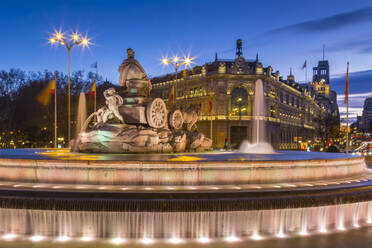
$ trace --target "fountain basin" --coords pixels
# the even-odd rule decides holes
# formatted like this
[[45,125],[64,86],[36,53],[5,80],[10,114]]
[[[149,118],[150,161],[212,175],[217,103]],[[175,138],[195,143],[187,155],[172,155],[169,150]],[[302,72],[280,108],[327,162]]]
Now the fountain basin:
[[193,185],[213,185],[267,183],[284,183],[317,180],[323,180],[356,177],[367,172],[366,165],[363,157],[342,154],[293,152],[279,152],[275,154],[216,153],[184,154],[145,154],[139,155],[133,154],[111,155],[71,153],[65,150],[37,150],[28,149],[19,151],[14,155],[12,150],[3,150],[0,156],[0,180],[7,181],[42,183],[76,184],[129,185],[182,185],[186,186]]
[[177,243],[182,242],[194,242],[205,243],[215,241],[233,242],[248,239],[277,238],[340,231],[372,224],[372,177],[362,157],[342,154],[294,152],[278,152],[274,154],[222,153],[144,154],[90,154],[72,153],[64,149],[22,149],[18,150],[0,150],[0,240],[25,239],[34,242],[49,240],[58,242],[106,240],[110,242],[132,242],[146,245],[155,242]]
[[112,240],[120,238],[126,242],[136,242],[145,245],[145,241],[154,242],[170,242],[176,239],[185,242],[196,242],[205,243],[219,241],[231,242],[233,237],[238,241],[249,239],[256,240],[267,238],[281,238],[302,235],[321,234],[350,229],[359,227],[363,225],[371,225],[371,216],[372,202],[363,202],[319,207],[265,210],[208,212],[103,212],[67,211],[7,209],[0,209],[0,220],[2,224],[6,220],[8,225],[0,225],[0,232],[5,234],[4,237],[8,237],[12,234],[17,237],[25,237],[35,242],[37,236],[39,240],[46,239],[51,239],[58,242],[63,239],[88,242],[100,239]]

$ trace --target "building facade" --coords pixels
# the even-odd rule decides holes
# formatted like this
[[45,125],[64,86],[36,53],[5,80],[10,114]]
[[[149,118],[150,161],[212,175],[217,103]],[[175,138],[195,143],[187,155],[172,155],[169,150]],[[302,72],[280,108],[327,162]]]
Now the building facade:
[[362,126],[364,131],[367,132],[372,133],[372,96],[367,98],[366,98],[364,102],[362,118]]
[[311,88],[311,92],[315,95],[315,99],[328,115],[332,117],[339,123],[340,116],[339,115],[339,110],[337,102],[337,95],[335,91],[331,90],[330,79],[330,70],[328,61],[324,59],[323,55],[323,60],[319,61],[318,66],[313,68],[313,81],[307,85]]
[[[255,98],[255,90],[256,82],[262,81],[264,90],[266,138],[276,149],[303,149],[317,137],[318,120],[324,114],[324,110],[316,100],[314,95],[306,88],[302,87],[296,82],[291,72],[285,81],[278,71],[274,72],[272,66],[264,67],[257,56],[255,60],[247,61],[237,49],[237,56],[235,60],[219,60],[216,55],[215,61],[182,73],[182,77],[176,80],[172,79],[172,75],[152,79],[152,96],[162,98],[167,102],[174,86],[175,97],[174,104],[182,110],[194,104],[201,109],[201,115],[197,125],[200,131],[212,137],[215,148],[223,148],[227,139],[232,147],[237,147],[245,139],[252,141],[252,126],[254,120],[253,109]],[[213,107],[210,113],[209,102],[212,98]]]

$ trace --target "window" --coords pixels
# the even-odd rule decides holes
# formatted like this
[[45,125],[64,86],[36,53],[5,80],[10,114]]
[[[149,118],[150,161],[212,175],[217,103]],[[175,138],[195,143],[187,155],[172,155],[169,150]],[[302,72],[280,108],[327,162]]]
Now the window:
[[286,95],[286,103],[289,104],[289,95]]
[[283,103],[283,94],[284,93],[280,92],[280,102]]
[[232,114],[236,116],[247,115],[248,111],[248,95],[247,91],[243,88],[239,88],[241,87],[234,89],[231,94],[231,108]]
[[276,116],[276,111],[274,106],[272,105],[270,108],[270,117],[271,117],[275,118]]

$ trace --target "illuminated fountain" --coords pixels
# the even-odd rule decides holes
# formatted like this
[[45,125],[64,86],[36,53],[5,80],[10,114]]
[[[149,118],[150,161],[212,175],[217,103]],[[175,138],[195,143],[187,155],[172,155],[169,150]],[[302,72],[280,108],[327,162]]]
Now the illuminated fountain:
[[79,96],[78,106],[77,117],[76,134],[79,134],[82,130],[84,123],[87,118],[87,111],[86,98],[84,92],[81,92]]
[[210,211],[182,212],[136,212],[123,210],[119,211],[101,211],[97,212],[85,211],[28,210],[18,209],[0,209],[0,223],[11,223],[7,225],[0,225],[0,232],[4,234],[3,239],[10,239],[18,237],[27,237],[34,241],[53,238],[61,242],[72,240],[90,241],[103,238],[113,242],[146,242],[151,243],[157,241],[173,243],[190,241],[205,243],[215,241],[221,241],[234,242],[247,239],[280,238],[289,237],[295,235],[306,235],[339,231],[358,227],[367,223],[367,216],[372,210],[372,201],[316,207],[241,211],[214,211],[210,208]]
[[[194,107],[190,107],[184,111],[174,107],[168,110],[165,102],[160,98],[152,98],[150,94],[152,87],[151,83],[140,63],[134,58],[135,54],[130,47],[127,51],[127,57],[119,67],[120,76],[119,80],[119,84],[126,90],[124,99],[114,88],[110,88],[104,91],[104,96],[106,100],[106,105],[90,116],[85,123],[73,146],[75,152],[116,153],[145,153],[152,152],[161,153],[210,150],[212,146],[212,140],[208,138],[203,134],[195,130],[196,123],[200,115],[200,109]],[[93,125],[91,130],[87,130],[88,125],[95,115],[97,120]]]
[[246,140],[243,141],[239,148],[239,152],[242,153],[267,154],[274,153],[274,150],[270,143],[268,143],[266,138],[265,119],[265,104],[263,84],[262,80],[257,80],[255,87],[255,97],[253,111],[254,121],[253,119],[252,138],[252,143]]
[[[253,144],[234,153],[205,152],[193,153],[184,151],[197,150],[208,150],[211,141],[191,128],[197,119],[197,111],[180,112],[175,116],[167,116],[167,109],[159,101],[155,104],[147,97],[137,95],[148,94],[147,78],[129,51],[129,60],[125,60],[120,68],[122,80],[134,96],[123,98],[113,90],[106,91],[107,106],[87,119],[75,144],[77,153],[64,149],[30,149],[0,150],[0,239],[9,242],[13,240],[27,240],[31,242],[93,242],[98,240],[116,244],[133,243],[147,245],[160,242],[163,246],[193,242],[203,244],[213,242],[237,242],[270,238],[282,238],[343,231],[372,224],[372,176],[362,157],[347,154],[285,151],[273,151],[265,145],[263,90],[262,80],[257,80],[255,96]],[[153,106],[153,115],[146,116],[147,106]],[[98,123],[89,123],[97,115]]]

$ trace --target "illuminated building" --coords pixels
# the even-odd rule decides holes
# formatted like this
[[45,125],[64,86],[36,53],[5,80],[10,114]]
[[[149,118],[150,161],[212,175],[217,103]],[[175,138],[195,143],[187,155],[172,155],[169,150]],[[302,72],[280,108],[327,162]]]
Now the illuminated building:
[[372,97],[367,97],[364,102],[362,120],[363,130],[366,132],[372,133]]
[[[281,77],[279,71],[274,72],[272,66],[264,67],[257,55],[255,60],[246,60],[242,55],[241,41],[238,40],[236,56],[235,60],[222,60],[217,58],[212,62],[183,71],[182,78],[175,79],[173,74],[162,77],[157,77],[152,79],[153,88],[151,93],[153,97],[159,97],[167,101],[171,93],[172,86],[176,84],[175,105],[183,111],[191,104],[201,108],[201,117],[198,123],[198,129],[202,132],[209,135],[211,126],[211,118],[213,122],[213,137],[214,147],[219,148],[224,147],[225,139],[229,140],[232,146],[238,146],[243,139],[252,139],[252,121],[255,86],[256,80],[262,80],[264,85],[264,94],[266,105],[266,138],[276,149],[294,149],[303,148],[305,142],[316,139],[318,120],[324,112],[316,100],[314,95],[307,89],[295,82],[294,77],[291,72],[286,81]],[[209,101],[211,92],[213,92],[213,107],[211,115],[209,111]]]
[[308,84],[312,91],[315,95],[316,100],[328,115],[332,116],[336,121],[336,123],[339,123],[339,111],[337,101],[337,95],[335,91],[331,90],[330,81],[330,74],[329,65],[328,61],[324,59],[324,54],[323,56],[323,60],[319,61],[317,67],[313,67],[313,81]]

